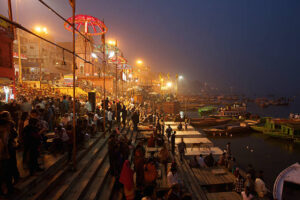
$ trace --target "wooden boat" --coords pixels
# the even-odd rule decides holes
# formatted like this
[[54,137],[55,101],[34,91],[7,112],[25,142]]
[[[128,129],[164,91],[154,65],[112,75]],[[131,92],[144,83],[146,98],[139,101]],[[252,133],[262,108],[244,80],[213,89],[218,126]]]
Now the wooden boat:
[[225,130],[216,128],[206,128],[208,129],[203,129],[203,131],[207,134],[215,135],[215,134],[219,135],[217,134],[221,134],[225,133]]
[[247,126],[243,127],[244,126],[228,126],[226,130],[227,133],[232,134],[243,133],[251,131],[251,128]]
[[232,120],[230,119],[222,119],[208,118],[204,118],[206,119],[192,120],[191,119],[191,123],[193,126],[200,127],[206,127],[220,125],[228,123],[228,122]]
[[282,200],[286,199],[293,200],[299,199],[300,195],[300,165],[299,163],[295,163],[282,171],[278,176],[275,181],[273,189],[273,198],[277,200]]
[[259,132],[263,133],[263,132],[265,128],[264,126],[252,125],[254,126],[250,126],[251,129],[257,132]]

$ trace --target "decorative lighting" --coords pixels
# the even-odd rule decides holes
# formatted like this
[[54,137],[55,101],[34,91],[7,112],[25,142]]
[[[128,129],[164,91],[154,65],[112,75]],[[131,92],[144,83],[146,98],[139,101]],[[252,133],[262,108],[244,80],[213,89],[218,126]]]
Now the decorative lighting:
[[184,77],[181,75],[177,78],[180,80],[183,80]]

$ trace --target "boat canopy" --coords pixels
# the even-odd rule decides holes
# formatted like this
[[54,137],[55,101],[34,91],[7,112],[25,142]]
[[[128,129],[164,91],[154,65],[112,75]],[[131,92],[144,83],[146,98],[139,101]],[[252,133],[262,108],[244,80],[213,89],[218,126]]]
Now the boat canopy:
[[300,185],[300,165],[299,163],[295,163],[281,172],[276,179],[273,190],[273,198],[277,200],[282,200],[282,196],[283,192],[284,182],[289,182]]

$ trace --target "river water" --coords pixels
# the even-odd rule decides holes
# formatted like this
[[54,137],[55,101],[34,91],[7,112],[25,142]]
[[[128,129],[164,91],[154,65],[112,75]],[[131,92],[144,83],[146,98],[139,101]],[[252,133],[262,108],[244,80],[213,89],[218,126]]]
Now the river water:
[[[232,137],[218,136],[207,136],[214,144],[224,150],[227,142],[231,142],[233,156],[236,158],[238,164],[242,169],[246,168],[248,164],[252,164],[257,171],[262,170],[264,171],[264,176],[266,184],[269,189],[272,189],[275,180],[278,174],[284,169],[292,164],[299,162],[300,164],[300,145],[285,141],[285,140],[273,138],[259,133],[254,132]],[[278,107],[271,107],[264,109],[258,107],[253,104],[248,107],[248,111],[252,113],[260,114],[260,116],[281,117],[287,118],[290,112],[300,113],[300,110],[297,110],[300,106],[298,107],[300,104]],[[199,117],[197,112],[192,112],[187,114],[192,117]]]

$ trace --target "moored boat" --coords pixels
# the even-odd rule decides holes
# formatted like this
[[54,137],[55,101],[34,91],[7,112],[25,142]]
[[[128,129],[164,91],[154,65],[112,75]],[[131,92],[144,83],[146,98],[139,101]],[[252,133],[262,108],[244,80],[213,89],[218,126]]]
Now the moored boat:
[[236,125],[238,126],[228,126],[226,130],[227,133],[232,134],[243,133],[252,131],[251,130],[251,128],[247,126],[242,126]]
[[225,130],[224,129],[212,128],[206,128],[208,129],[203,129],[203,131],[207,134],[213,135],[217,134],[221,134],[225,133]]
[[281,200],[285,199],[294,200],[299,199],[300,193],[300,165],[299,163],[295,163],[282,171],[278,176],[275,181],[273,189],[273,198],[277,200]]
[[194,126],[199,127],[206,127],[220,125],[228,123],[228,122],[232,120],[230,119],[221,119],[209,118],[205,118],[203,119],[191,120],[191,124]]
[[255,125],[250,127],[254,130],[273,137],[281,138],[289,140],[296,142],[300,142],[300,120],[298,119],[278,119],[266,118],[266,123],[262,126],[257,126]]
[[257,132],[262,132],[262,134],[265,128],[264,126],[257,125],[253,125],[249,127],[251,128],[251,129]]

